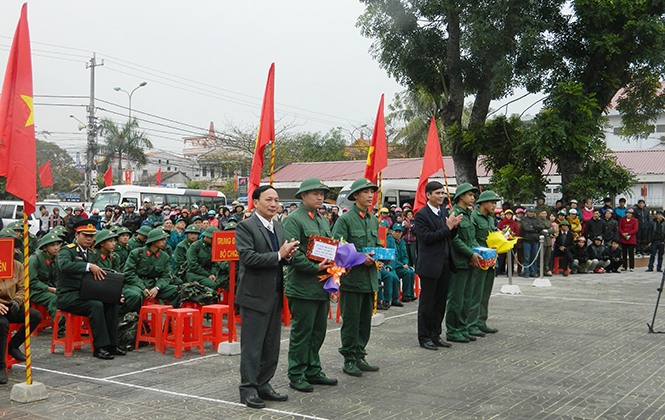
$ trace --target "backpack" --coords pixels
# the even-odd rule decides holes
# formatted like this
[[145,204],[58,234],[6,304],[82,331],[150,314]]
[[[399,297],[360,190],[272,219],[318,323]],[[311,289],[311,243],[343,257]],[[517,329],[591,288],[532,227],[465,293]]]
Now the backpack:
[[183,302],[191,302],[203,305],[208,305],[217,303],[219,300],[219,293],[212,289],[197,282],[192,282],[188,283],[184,283],[177,286],[177,295],[172,303],[174,307],[180,307]]
[[[138,327],[139,314],[136,312],[130,312],[125,314],[118,324],[117,328],[118,342],[118,347],[124,350],[129,351],[133,350],[135,347],[136,338]],[[146,334],[150,332],[150,327],[146,320],[143,320],[142,326],[143,330]],[[139,346],[147,345],[150,343],[140,341]]]

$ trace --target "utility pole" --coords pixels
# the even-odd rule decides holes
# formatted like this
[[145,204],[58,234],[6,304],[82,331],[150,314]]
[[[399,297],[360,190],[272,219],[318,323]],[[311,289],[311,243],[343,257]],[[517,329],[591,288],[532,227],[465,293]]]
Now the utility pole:
[[97,193],[98,188],[96,182],[97,172],[94,160],[97,150],[97,143],[96,139],[97,133],[97,128],[95,114],[95,105],[94,101],[95,95],[95,67],[103,65],[103,59],[101,63],[97,63],[95,54],[93,52],[93,56],[87,64],[86,62],[86,68],[90,68],[90,102],[87,108],[88,116],[87,134],[86,167],[86,200],[91,201],[93,196]]

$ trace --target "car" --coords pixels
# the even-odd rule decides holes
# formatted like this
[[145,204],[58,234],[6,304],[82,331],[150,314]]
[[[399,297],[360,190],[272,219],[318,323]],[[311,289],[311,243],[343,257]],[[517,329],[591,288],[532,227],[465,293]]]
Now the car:
[[[3,227],[15,221],[23,221],[23,201],[0,201],[0,217],[2,220]],[[36,205],[37,211],[28,217],[29,232],[35,235],[39,232],[39,217],[40,213],[39,209],[42,205],[46,207],[49,213],[49,215],[53,213],[53,208],[59,208],[61,216],[64,217],[65,211],[57,202],[37,202]]]

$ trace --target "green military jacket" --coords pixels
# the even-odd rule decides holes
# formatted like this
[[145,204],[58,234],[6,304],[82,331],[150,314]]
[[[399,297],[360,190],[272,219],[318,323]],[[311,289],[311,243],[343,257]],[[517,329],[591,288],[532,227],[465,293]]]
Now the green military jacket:
[[[206,279],[211,275],[215,275],[217,279],[217,283],[221,281],[222,269],[221,262],[212,262],[212,246],[207,244],[203,239],[199,239],[190,245],[187,251],[187,281],[199,281],[202,279]],[[226,271],[228,274],[228,267]]]
[[135,249],[140,248],[145,246],[145,242],[142,242],[138,240],[136,236],[134,236],[128,241],[127,246],[127,248],[129,252],[130,252]]
[[56,295],[58,300],[63,294],[75,292],[77,296],[81,286],[81,281],[83,276],[86,272],[87,263],[95,263],[96,259],[91,249],[87,249],[87,258],[80,246],[76,243],[72,243],[62,248],[57,256],[59,272]]
[[289,239],[293,238],[301,242],[299,249],[294,255],[290,264],[287,268],[287,274],[285,286],[285,295],[289,297],[312,300],[330,300],[330,294],[323,289],[324,282],[319,281],[318,274],[325,274],[325,271],[319,272],[318,268],[319,262],[306,258],[306,252],[310,234],[330,238],[331,236],[330,225],[327,219],[323,218],[318,211],[313,211],[301,203],[296,210],[283,219],[284,237]]
[[117,240],[116,243],[115,249],[113,253],[116,257],[120,266],[120,271],[122,271],[131,250],[132,249],[129,249],[128,245],[121,245]]
[[122,272],[124,265],[114,252],[109,254],[105,254],[100,251],[102,250],[94,250],[93,252],[95,255],[95,264],[104,269],[108,268],[114,270],[118,272]]
[[174,253],[174,257],[173,274],[182,278],[185,278],[186,272],[187,252],[192,243],[186,238],[177,245]]
[[493,214],[486,215],[482,213],[478,208],[472,214],[471,219],[475,229],[475,235],[476,241],[478,245],[483,247],[487,247],[486,239],[487,239],[488,234],[497,230],[494,223],[494,218]]
[[478,246],[476,239],[475,229],[471,217],[472,212],[455,204],[453,207],[452,211],[456,215],[462,214],[464,215],[457,228],[457,235],[452,240],[452,244],[454,252],[454,261],[457,269],[470,269],[471,267],[469,261],[474,252],[471,249]]
[[169,285],[171,281],[171,259],[166,250],[161,250],[155,253],[151,252],[148,245],[131,251],[124,268],[125,278],[125,283],[129,285],[133,285],[143,289],[151,289],[156,286],[161,289]]
[[28,242],[29,251],[29,255],[33,255],[38,250],[39,240],[35,235],[29,233]]
[[57,256],[51,259],[47,255],[43,250],[38,250],[37,252],[29,257],[29,283],[31,293],[36,292],[46,292],[48,287],[57,287],[57,283],[59,271],[58,270]]
[[398,243],[392,235],[387,235],[386,248],[391,248],[396,250],[396,257],[394,260],[390,261],[389,266],[394,270],[403,267],[404,264],[408,265],[409,260],[408,255],[406,248],[406,244],[402,238]]
[[[382,247],[378,237],[378,219],[370,214],[364,212],[354,204],[354,206],[340,217],[335,224],[332,232],[333,238],[339,240],[343,238],[346,241],[355,245],[357,251],[362,252],[363,247]],[[348,274],[342,276],[341,281],[340,290],[344,291],[359,292],[378,292],[378,270],[376,265],[368,266],[363,264],[352,268]]]

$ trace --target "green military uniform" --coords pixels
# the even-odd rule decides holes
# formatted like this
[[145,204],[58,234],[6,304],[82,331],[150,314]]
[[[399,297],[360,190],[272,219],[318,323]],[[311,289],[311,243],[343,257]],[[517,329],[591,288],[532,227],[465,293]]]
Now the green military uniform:
[[156,298],[168,301],[173,301],[177,294],[177,289],[175,285],[171,284],[171,258],[165,250],[159,250],[153,253],[150,249],[150,244],[155,241],[166,237],[159,227],[149,234],[145,247],[132,250],[125,265],[125,280],[128,285],[137,288],[141,291],[141,299],[145,299],[145,291],[157,287],[158,291]]
[[147,237],[148,235],[153,229],[148,226],[141,226],[136,232],[137,235],[133,237],[128,241],[127,246],[129,252],[135,249],[140,248],[146,245],[146,242],[138,239],[138,234],[143,235]]
[[[366,354],[365,348],[370,338],[372,313],[374,304],[374,295],[378,290],[378,270],[376,265],[360,265],[352,268],[348,274],[344,275],[341,279],[339,304],[343,320],[343,324],[340,332],[342,345],[339,351],[345,358],[344,372],[356,376],[363,373],[357,370],[367,363],[364,359]],[[333,238],[338,239],[344,238],[348,242],[354,244],[358,252],[362,252],[363,247],[381,247],[378,235],[378,219],[355,205],[340,217],[335,224],[332,232]],[[349,196],[368,187],[372,188],[376,191],[378,187],[366,179],[362,178],[353,183]]]
[[[294,389],[301,390],[309,390],[310,382],[320,383],[319,378],[325,378],[336,383],[336,380],[326,378],[322,371],[319,351],[325,339],[327,326],[327,319],[330,303],[330,294],[323,289],[324,283],[318,278],[319,272],[319,262],[306,258],[306,250],[310,234],[330,238],[331,234],[329,221],[322,217],[318,211],[310,209],[301,203],[298,208],[283,220],[284,234],[285,238],[293,238],[300,242],[299,250],[295,253],[287,270],[286,282],[284,288],[292,318],[288,357],[288,376]],[[295,198],[301,198],[301,193],[306,191],[321,190],[325,192],[330,190],[317,178],[310,178],[303,182]]]
[[[187,261],[187,271],[186,278],[188,282],[196,282],[216,290],[220,287],[224,280],[228,281],[228,276],[223,275],[228,273],[228,267],[225,273],[220,262],[212,262],[212,245],[205,242],[204,238],[212,238],[214,232],[220,229],[210,225],[202,234],[203,238],[197,240],[189,246],[186,257]],[[217,280],[214,281],[209,278],[210,275],[214,275]]]
[[[187,235],[184,240],[178,243],[174,252],[174,257],[173,274],[181,278],[186,278],[187,266],[187,252],[189,248],[194,241],[189,242],[189,236]],[[192,224],[188,226],[184,232],[186,234],[193,233],[200,234],[200,230],[197,226]]]
[[[402,299],[406,301],[411,301],[415,299],[414,289],[415,283],[415,273],[412,267],[406,268],[402,267],[408,265],[409,259],[405,243],[403,239],[398,242],[391,234],[387,238],[386,248],[391,248],[396,250],[396,258],[389,263],[390,267],[402,281]],[[402,230],[402,225],[397,223],[393,225],[393,229],[397,229]],[[398,290],[395,297],[393,293],[393,298],[397,299],[399,295],[399,291]]]
[[[472,331],[478,330],[484,333],[492,333],[497,331],[492,328],[488,327],[486,323],[488,316],[488,305],[494,283],[496,270],[492,268],[485,270],[473,267],[473,283],[477,285],[474,300],[471,305],[470,313],[469,326]],[[473,213],[471,218],[475,229],[475,239],[479,246],[483,247],[487,247],[486,239],[490,233],[496,231],[493,214],[484,215],[480,209],[476,209]],[[487,190],[482,193],[477,201],[478,204],[487,201],[499,201],[500,199],[493,191]]]
[[[475,237],[475,229],[471,217],[471,211],[456,204],[451,209],[455,215],[463,214],[464,215],[457,228],[457,234],[452,240],[452,245],[454,252],[454,262],[457,271],[452,273],[449,289],[446,316],[446,335],[448,341],[463,342],[470,340],[468,320],[471,300],[474,295],[473,271],[469,261],[474,252],[470,249],[478,246]],[[461,195],[469,191],[479,191],[474,187],[466,183],[458,186],[454,200],[456,203]]]
[[[129,255],[130,250],[127,244],[121,245],[116,237],[116,244],[115,249],[113,252],[116,256],[118,260],[121,265],[121,269],[118,271],[123,271],[125,264]],[[112,229],[112,232],[116,233],[118,237],[122,234],[130,234],[131,237],[131,232],[128,228],[124,227],[120,227],[114,231]]]
[[[28,232],[28,245],[29,255],[33,255],[39,247],[39,238],[32,234]],[[23,232],[23,226],[22,222],[17,221],[9,224],[8,228],[21,233],[16,235],[18,241],[20,241],[20,247],[23,251],[23,240],[22,236]],[[23,261],[20,262],[23,263]]]
[[[56,308],[56,294],[46,290],[50,287],[57,288],[58,272],[57,256],[50,257],[44,250],[40,249],[34,254],[29,257],[29,274],[30,296],[31,302],[45,307],[52,319],[55,319]],[[42,237],[41,247],[53,243],[62,242],[61,238],[51,232]]]
[[[117,304],[104,303],[96,300],[82,300],[79,295],[82,278],[86,272],[88,263],[96,263],[97,259],[91,249],[84,250],[78,243],[72,243],[61,249],[58,255],[58,264],[60,272],[56,289],[56,304],[58,309],[86,317],[89,319],[95,351],[111,346],[117,346],[117,328],[118,308]],[[82,223],[89,221],[88,228],[83,228],[80,232],[96,232],[92,221],[84,219],[76,223],[75,227]]]

